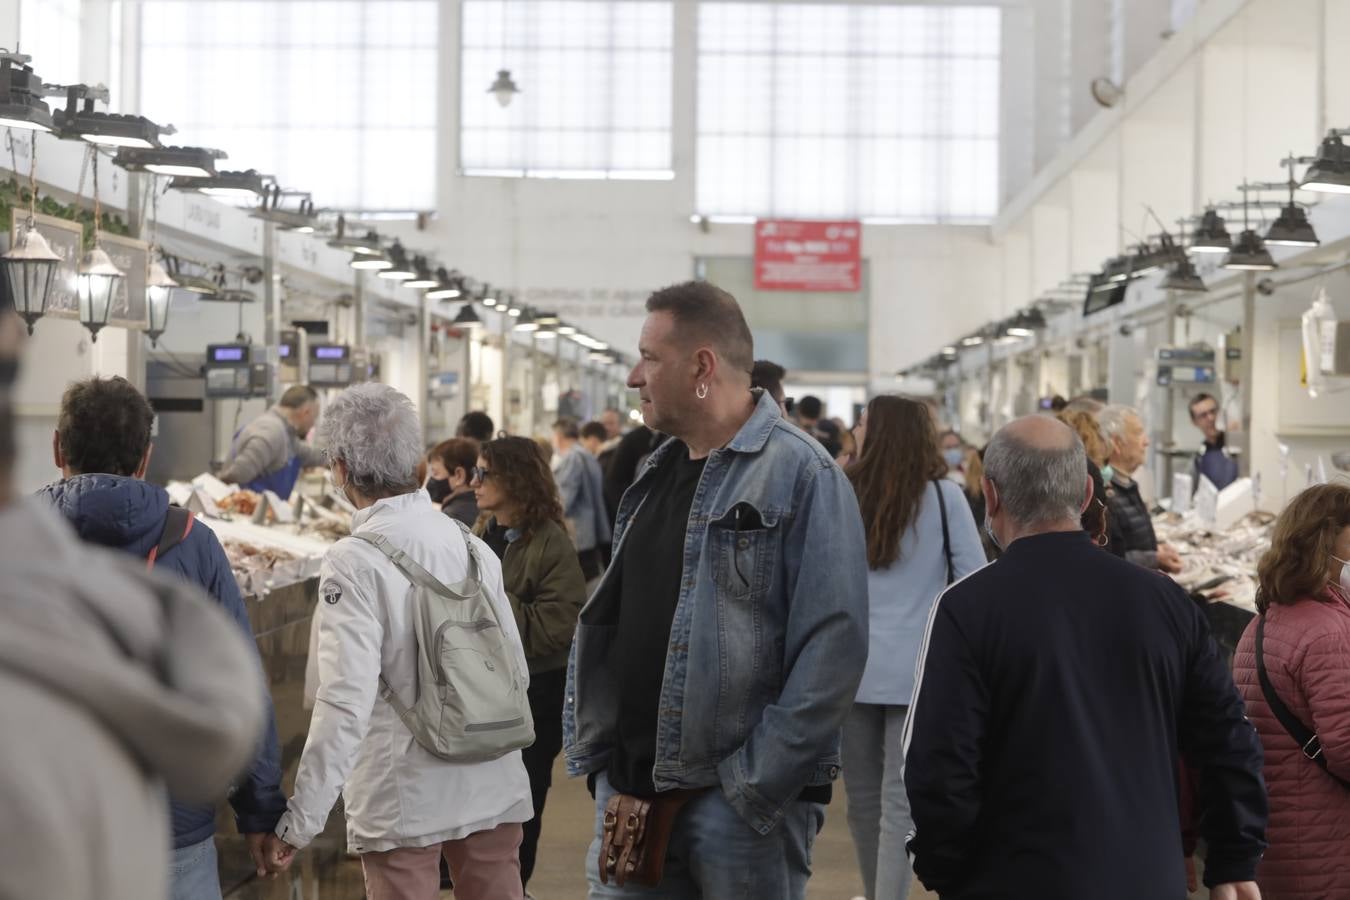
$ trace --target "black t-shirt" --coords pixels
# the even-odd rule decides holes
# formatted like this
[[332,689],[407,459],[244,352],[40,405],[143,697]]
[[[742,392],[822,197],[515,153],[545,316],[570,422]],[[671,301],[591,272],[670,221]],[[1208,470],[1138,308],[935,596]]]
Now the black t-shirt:
[[643,796],[656,794],[651,775],[655,762],[656,728],[671,629],[679,596],[688,514],[707,459],[691,461],[685,444],[678,442],[671,446],[654,477],[651,488],[624,535],[620,566],[618,630],[612,656],[616,671],[622,673],[617,724],[617,739],[608,774],[611,785],[619,792]]

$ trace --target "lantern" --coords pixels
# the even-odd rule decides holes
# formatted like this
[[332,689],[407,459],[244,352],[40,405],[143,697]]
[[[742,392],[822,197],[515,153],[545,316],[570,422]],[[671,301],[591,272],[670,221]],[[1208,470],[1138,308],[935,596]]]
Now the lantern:
[[35,322],[45,313],[60,259],[30,219],[23,226],[12,248],[0,257],[9,291],[17,311],[27,324],[29,335],[33,333]]
[[173,289],[179,284],[170,276],[160,262],[153,260],[149,265],[147,278],[147,305],[149,326],[145,333],[150,339],[153,346],[157,346],[157,340],[166,329]]
[[125,275],[112,261],[102,247],[97,245],[82,258],[77,283],[80,322],[91,332],[92,341],[96,342],[98,333],[107,323],[114,297]]

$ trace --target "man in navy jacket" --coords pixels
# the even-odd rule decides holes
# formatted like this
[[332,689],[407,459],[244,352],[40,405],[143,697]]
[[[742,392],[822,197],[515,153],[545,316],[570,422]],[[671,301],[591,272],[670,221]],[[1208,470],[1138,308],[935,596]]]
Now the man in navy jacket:
[[[74,383],[65,393],[54,443],[55,462],[65,477],[40,492],[72,523],[82,539],[148,559],[160,547],[170,505],[166,490],[142,480],[151,454],[152,409],[137,389],[124,379],[115,377]],[[281,788],[280,753],[274,716],[268,696],[265,734],[248,772],[230,797],[239,831],[244,834],[259,875],[266,874],[262,852],[263,838],[274,829],[287,806]],[[256,656],[256,648],[244,604],[222,546],[209,528],[199,525],[176,536],[178,542],[153,561],[156,571],[174,573],[206,590],[239,624]],[[214,808],[172,803],[174,842],[171,900],[219,900],[220,889],[214,844]]]
[[944,591],[932,611],[918,666],[919,681],[906,725],[904,776],[915,826],[908,845],[916,875],[945,900],[1034,896],[1055,900],[1130,900],[1185,897],[1186,883],[1178,808],[1177,760],[1182,757],[1200,773],[1199,807],[1209,850],[1204,878],[1214,900],[1258,900],[1254,872],[1266,843],[1267,800],[1261,774],[1262,750],[1227,669],[1220,660],[1202,612],[1172,580],[1099,550],[1080,526],[1080,514],[1091,496],[1083,447],[1071,430],[1051,418],[1017,419],[996,434],[985,454],[986,529],[1005,551],[999,560]]

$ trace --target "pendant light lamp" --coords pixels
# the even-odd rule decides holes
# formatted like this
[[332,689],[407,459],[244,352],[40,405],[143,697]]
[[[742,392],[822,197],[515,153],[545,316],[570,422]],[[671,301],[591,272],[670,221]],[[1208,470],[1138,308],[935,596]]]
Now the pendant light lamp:
[[1178,260],[1161,283],[1162,289],[1186,292],[1204,292],[1208,290],[1193,261],[1188,256]]
[[18,228],[14,245],[0,257],[0,263],[3,267],[9,293],[12,298],[16,311],[25,321],[29,335],[33,333],[35,322],[44,315],[55,280],[55,275],[61,260],[35,226],[36,188],[36,141],[33,140],[30,161],[29,210],[24,224]]
[[0,127],[46,132],[53,131],[54,123],[49,106],[44,99],[42,82],[27,64],[30,58],[21,54],[4,52],[0,56]]
[[483,326],[483,322],[474,309],[473,304],[465,302],[452,323],[456,327],[471,330],[479,329]]
[[1298,183],[1293,176],[1293,168],[1295,161],[1292,157],[1286,160],[1290,170],[1290,176],[1288,182],[1289,195],[1287,204],[1283,206],[1279,215],[1267,233],[1265,240],[1267,244],[1283,246],[1314,247],[1321,244],[1308,218],[1306,210],[1295,202],[1294,193]]
[[1303,179],[1299,186],[1304,190],[1328,193],[1350,193],[1350,149],[1345,146],[1340,132],[1333,130],[1327,134],[1322,143],[1317,156],[1306,171]]
[[1232,238],[1227,230],[1225,221],[1215,208],[1210,207],[1205,210],[1188,250],[1192,253],[1226,253],[1232,248]]
[[510,105],[515,95],[521,92],[513,79],[509,70],[498,70],[496,78],[487,91],[494,95],[499,105],[504,108]]
[[1248,184],[1242,185],[1243,199],[1244,229],[1238,237],[1223,264],[1226,269],[1242,271],[1267,271],[1275,269],[1277,265],[1261,237],[1250,226],[1249,219]]
[[91,342],[96,342],[99,331],[106,326],[114,299],[123,282],[125,275],[113,262],[101,245],[101,209],[98,180],[98,153],[91,145],[89,152],[92,162],[94,205],[94,239],[92,248],[82,258],[77,279],[77,291],[80,321],[91,333]]
[[163,265],[154,257],[155,249],[153,246],[150,251],[152,258],[148,268],[147,281],[147,305],[149,325],[145,334],[150,338],[152,347],[157,347],[157,340],[166,330],[173,290],[179,285],[168,273]]

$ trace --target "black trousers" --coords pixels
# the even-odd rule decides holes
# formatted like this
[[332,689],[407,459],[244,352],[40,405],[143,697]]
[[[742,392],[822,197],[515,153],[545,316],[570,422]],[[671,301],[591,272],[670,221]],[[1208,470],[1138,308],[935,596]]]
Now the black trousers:
[[562,748],[562,717],[566,686],[566,667],[549,672],[532,673],[528,696],[535,727],[536,739],[533,745],[522,751],[523,760],[528,774],[533,800],[534,818],[523,825],[523,838],[519,854],[523,885],[527,884],[534,870],[542,824],[542,817],[554,763]]

